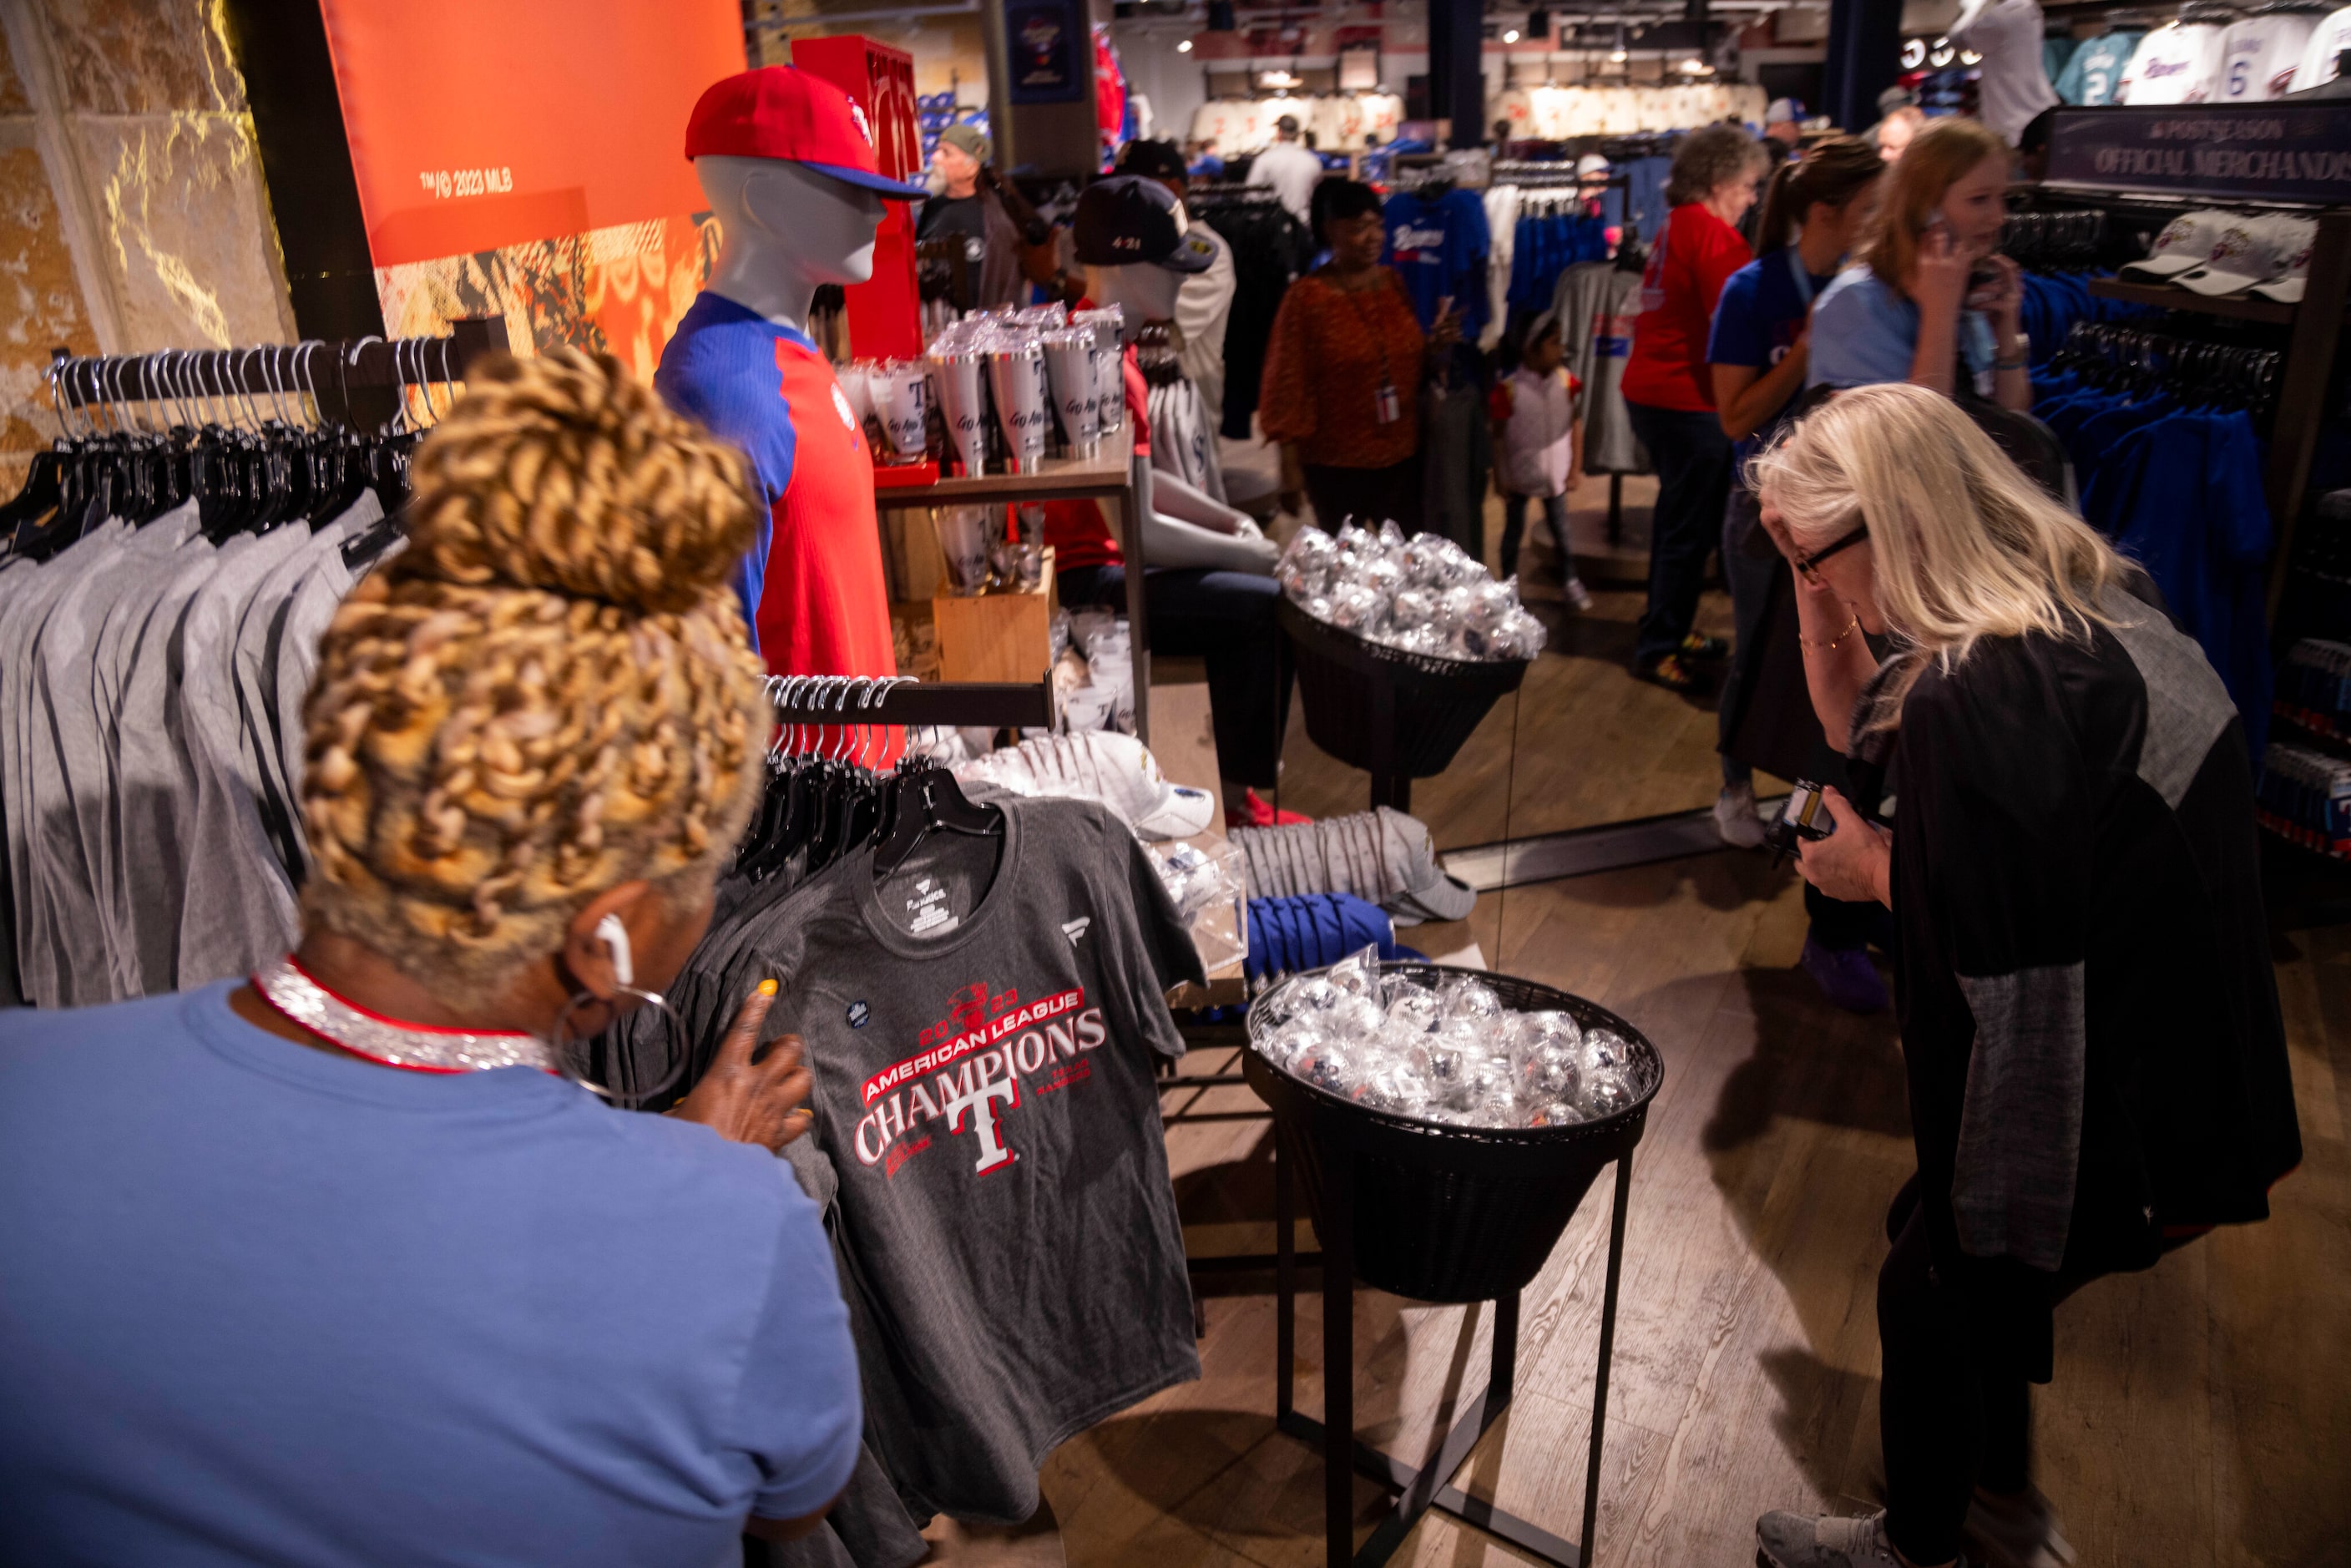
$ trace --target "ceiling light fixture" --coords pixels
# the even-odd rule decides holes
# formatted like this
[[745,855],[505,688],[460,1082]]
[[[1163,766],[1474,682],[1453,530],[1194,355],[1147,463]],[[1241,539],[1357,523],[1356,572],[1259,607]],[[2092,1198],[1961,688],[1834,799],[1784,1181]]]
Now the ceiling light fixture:
[[1507,45],[1518,43],[1520,36],[1517,29],[1506,29],[1502,35],[1502,41]]
[[1187,53],[1192,51],[1194,47],[1193,41],[1189,38],[1186,38],[1179,41],[1176,47],[1178,53]]

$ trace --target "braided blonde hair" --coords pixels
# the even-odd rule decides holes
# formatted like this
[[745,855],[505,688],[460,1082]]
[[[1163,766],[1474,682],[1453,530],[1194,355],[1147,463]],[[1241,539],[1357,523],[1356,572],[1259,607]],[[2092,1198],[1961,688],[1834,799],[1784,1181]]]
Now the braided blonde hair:
[[302,805],[318,869],[304,891],[308,917],[371,948],[452,999],[483,999],[524,965],[559,951],[570,920],[601,892],[642,878],[674,892],[710,879],[744,829],[755,800],[766,730],[761,676],[728,576],[749,545],[757,516],[740,455],[663,404],[614,358],[567,349],[528,361],[501,357],[470,370],[468,392],[416,452],[407,549],[355,590],[330,624],[308,701]]

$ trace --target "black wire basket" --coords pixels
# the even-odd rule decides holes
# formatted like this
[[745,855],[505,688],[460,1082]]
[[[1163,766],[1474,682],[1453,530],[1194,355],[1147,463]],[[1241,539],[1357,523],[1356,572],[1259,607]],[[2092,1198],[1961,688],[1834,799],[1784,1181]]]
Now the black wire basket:
[[1635,1098],[1626,1108],[1593,1121],[1537,1128],[1469,1128],[1376,1109],[1293,1077],[1260,1052],[1274,1003],[1308,976],[1295,976],[1259,997],[1248,1014],[1244,1076],[1285,1133],[1281,1157],[1293,1159],[1320,1235],[1325,1221],[1322,1190],[1329,1161],[1353,1160],[1355,1271],[1362,1281],[1400,1296],[1437,1303],[1493,1300],[1522,1289],[1540,1270],[1602,1168],[1637,1145],[1662,1075],[1662,1058],[1646,1036],[1608,1009],[1547,986],[1485,971],[1395,961],[1382,966],[1381,974],[1410,976],[1433,985],[1446,977],[1467,976],[1485,982],[1511,1011],[1555,1009],[1571,1015],[1583,1030],[1609,1030],[1625,1040]]
[[1530,660],[1463,661],[1416,653],[1372,642],[1351,632],[1314,619],[1285,596],[1278,604],[1278,618],[1292,646],[1306,729],[1314,745],[1339,760],[1378,775],[1424,779],[1443,772],[1500,697],[1520,687]]

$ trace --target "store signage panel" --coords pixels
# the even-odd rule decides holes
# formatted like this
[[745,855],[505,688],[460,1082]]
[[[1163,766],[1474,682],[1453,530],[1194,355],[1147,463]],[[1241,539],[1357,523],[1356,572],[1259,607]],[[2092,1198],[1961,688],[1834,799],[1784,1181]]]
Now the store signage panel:
[[2253,203],[2351,204],[2351,104],[2334,102],[2059,110],[2053,123],[2046,184]]
[[1016,104],[1063,103],[1082,100],[1093,67],[1092,51],[1085,17],[1076,0],[1006,0],[1005,34],[1009,69],[1008,97]]
[[372,258],[380,268],[695,213],[706,204],[682,148],[691,107],[709,84],[745,67],[741,16],[737,0],[320,0]]

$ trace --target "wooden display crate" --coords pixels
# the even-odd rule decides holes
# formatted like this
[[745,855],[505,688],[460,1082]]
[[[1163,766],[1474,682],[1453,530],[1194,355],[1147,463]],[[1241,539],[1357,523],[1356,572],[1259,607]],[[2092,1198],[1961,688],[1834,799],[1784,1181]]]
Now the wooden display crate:
[[1049,546],[1045,551],[1040,584],[1035,591],[994,592],[974,596],[935,595],[932,601],[940,681],[1033,683],[1043,678],[1051,664],[1050,627],[1058,604],[1054,552]]

